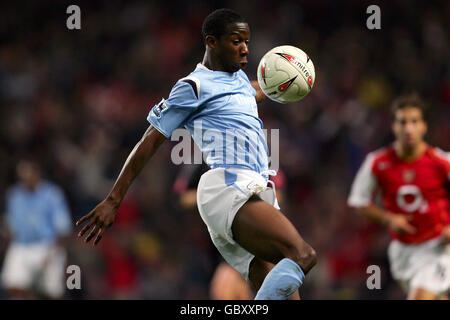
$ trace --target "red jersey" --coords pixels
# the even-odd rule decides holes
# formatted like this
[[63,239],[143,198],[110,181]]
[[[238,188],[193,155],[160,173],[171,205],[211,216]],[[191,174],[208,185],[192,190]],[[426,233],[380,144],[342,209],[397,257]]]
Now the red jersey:
[[399,159],[392,146],[371,153],[367,156],[354,181],[348,203],[352,207],[362,207],[370,205],[378,190],[381,194],[381,200],[385,209],[393,213],[406,215],[411,217],[410,224],[416,228],[416,234],[399,234],[390,230],[391,237],[405,243],[419,243],[439,236],[446,225],[450,224],[449,197],[446,185],[450,180],[450,155],[437,148],[427,146],[426,151],[414,161],[407,162]]

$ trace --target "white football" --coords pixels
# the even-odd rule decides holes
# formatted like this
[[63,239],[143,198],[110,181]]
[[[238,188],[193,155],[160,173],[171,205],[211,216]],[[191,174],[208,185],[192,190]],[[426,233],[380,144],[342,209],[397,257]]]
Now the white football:
[[315,79],[315,70],[313,62],[307,54],[300,49],[293,46],[285,45],[273,48],[264,55],[259,64],[257,71],[257,77],[259,85],[268,98],[274,101],[285,104],[298,101],[304,98],[311,90],[314,85]]

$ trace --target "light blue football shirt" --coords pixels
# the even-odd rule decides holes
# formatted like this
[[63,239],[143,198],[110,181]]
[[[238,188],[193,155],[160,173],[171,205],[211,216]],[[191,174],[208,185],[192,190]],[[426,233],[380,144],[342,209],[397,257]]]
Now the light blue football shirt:
[[7,222],[13,238],[14,242],[23,244],[46,243],[53,243],[59,236],[68,234],[72,228],[72,221],[66,201],[62,191],[59,187],[47,181],[42,181],[35,190],[31,191],[20,184],[15,185],[8,193],[6,198]]
[[251,85],[247,76],[242,70],[232,73],[211,70],[199,63],[195,70],[188,76],[179,80],[172,89],[168,99],[163,99],[150,110],[147,120],[159,131],[165,136],[169,138],[175,129],[184,127],[189,131],[193,139],[203,153],[206,163],[212,168],[223,167],[227,168],[233,167],[249,169],[260,173],[268,169],[268,149],[263,130],[263,124],[259,118],[255,96],[256,92]]

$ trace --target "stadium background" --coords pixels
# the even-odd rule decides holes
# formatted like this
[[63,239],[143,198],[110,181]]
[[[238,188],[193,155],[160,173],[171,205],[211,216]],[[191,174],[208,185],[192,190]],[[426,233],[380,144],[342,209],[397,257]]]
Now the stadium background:
[[[319,262],[307,279],[300,293],[307,299],[403,299],[404,295],[390,277],[385,251],[389,240],[385,231],[358,217],[346,207],[346,198],[354,175],[366,153],[391,141],[389,103],[396,95],[413,89],[422,94],[430,108],[428,142],[450,151],[450,95],[448,23],[450,19],[450,4],[445,1],[396,1],[383,2],[348,1],[338,4],[334,1],[151,1],[73,1],[1,1],[0,6],[0,204],[4,213],[4,195],[15,179],[15,166],[22,153],[31,153],[43,163],[45,175],[63,187],[69,200],[74,221],[91,210],[107,194],[125,159],[148,125],[146,118],[149,108],[166,96],[176,80],[188,74],[202,58],[204,49],[201,38],[201,22],[212,9],[223,7],[235,9],[247,18],[251,28],[250,61],[247,71],[250,79],[256,79],[256,67],[263,54],[274,46],[288,44],[300,47],[309,54],[316,66],[316,84],[310,95],[301,102],[285,106],[267,100],[258,107],[266,128],[280,128],[280,165],[286,176],[285,200],[282,207],[304,237],[318,252]],[[174,142],[166,142],[135,182],[121,208],[115,224],[98,248],[84,245],[73,236],[69,249],[69,264],[78,264],[82,271],[82,290],[67,291],[66,297],[72,299],[127,298],[150,299],[207,299],[209,282],[220,259],[198,214],[181,210],[171,187],[180,168],[170,162],[170,152]],[[366,266],[378,264],[382,271],[382,290],[368,290],[366,286]],[[69,31],[66,27],[66,7],[75,3],[81,7],[81,30]],[[368,30],[366,9],[372,3],[381,7],[381,30]],[[3,215],[0,235],[0,262],[2,262],[8,242]]]

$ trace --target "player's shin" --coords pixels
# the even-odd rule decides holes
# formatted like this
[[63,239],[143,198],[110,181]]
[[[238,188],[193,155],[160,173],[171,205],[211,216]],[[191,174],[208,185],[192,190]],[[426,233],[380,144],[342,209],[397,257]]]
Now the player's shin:
[[292,260],[288,258],[284,258],[276,264],[274,268],[268,273],[259,290],[254,300],[287,300],[301,285],[305,276],[301,267]]

